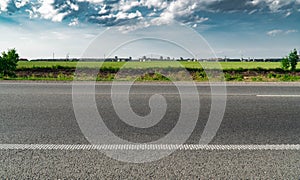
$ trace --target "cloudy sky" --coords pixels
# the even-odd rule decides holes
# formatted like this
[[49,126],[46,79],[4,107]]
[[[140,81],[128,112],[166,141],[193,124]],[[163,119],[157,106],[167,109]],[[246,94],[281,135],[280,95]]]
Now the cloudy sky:
[[0,0],[0,51],[15,47],[23,58],[51,58],[54,52],[56,57],[64,58],[68,53],[70,57],[80,57],[93,39],[107,28],[129,26],[133,27],[140,24],[162,25],[176,20],[192,28],[204,37],[219,57],[233,57],[237,58],[260,57],[282,57],[294,48],[300,49],[300,0]]

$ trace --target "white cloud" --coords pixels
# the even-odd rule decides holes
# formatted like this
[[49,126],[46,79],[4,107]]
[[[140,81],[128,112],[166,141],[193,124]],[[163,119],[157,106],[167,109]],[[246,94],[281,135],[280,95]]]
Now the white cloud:
[[209,18],[205,17],[197,17],[195,21],[197,23],[202,23],[209,20]]
[[175,0],[177,1],[172,1],[168,6],[160,15],[160,16],[152,20],[152,23],[159,25],[162,24],[166,24],[176,20],[184,22],[184,23],[192,25],[192,26],[197,28],[198,24],[200,24],[210,19],[206,17],[199,17],[196,12],[202,9],[204,5],[205,4],[215,2],[212,0],[213,1],[209,1],[203,0],[205,1],[189,0]]
[[152,17],[158,15],[154,12],[153,12],[149,14],[148,13],[148,17]]
[[97,18],[97,19],[101,20],[110,19],[114,18],[116,16],[113,14],[107,14],[109,15],[104,15]]
[[52,17],[52,21],[57,22],[61,22],[65,16],[69,14],[69,12],[65,12],[63,13],[59,13],[55,15]]
[[127,11],[133,8],[134,7],[140,6],[140,2],[138,1],[127,1],[121,0],[118,5],[119,6],[119,10],[123,11]]
[[0,0],[0,10],[3,11],[7,11],[8,4],[10,0]]
[[[65,20],[70,24],[74,24],[73,20],[78,17],[78,21],[83,20],[87,20],[88,22],[97,23],[110,26],[120,23],[121,20],[136,19],[136,23],[146,17],[152,17],[155,19],[150,22],[158,25],[171,22],[176,20],[189,25],[199,24],[209,20],[205,17],[200,17],[199,12],[232,12],[236,11],[245,12],[248,14],[252,14],[263,11],[274,12],[280,12],[284,16],[290,16],[300,8],[300,0],[243,0],[238,2],[234,2],[227,0],[174,0],[170,1],[162,0],[121,0],[117,1],[107,0],[67,0],[63,1],[51,0],[37,0],[33,1],[27,0],[0,0],[0,12],[10,10],[10,3],[14,3],[14,8],[21,9],[29,14],[29,18],[41,18],[57,22],[60,22]],[[13,10],[12,13],[13,13],[18,10]],[[148,7],[148,11],[144,9]]]
[[166,1],[162,0],[142,0],[141,3],[142,4],[150,9],[150,8],[161,9],[165,9],[168,5],[168,3]]
[[95,4],[99,3],[103,3],[105,1],[103,0],[76,0],[79,2],[84,2],[97,3]]
[[288,11],[285,16],[287,17],[291,15],[293,13],[289,11]]
[[70,8],[73,10],[78,11],[79,10],[79,6],[75,4],[70,4]]
[[29,3],[29,0],[19,0],[15,1],[15,6],[18,8],[20,8],[24,6]]
[[79,23],[79,19],[77,18],[73,19],[69,24],[69,26],[77,26]]
[[276,29],[274,30],[269,31],[268,30],[267,35],[272,36],[273,36],[273,37],[283,33],[283,30]]
[[133,25],[127,25],[121,26],[117,29],[123,33],[127,33],[138,29],[147,27],[151,26],[151,23],[150,23],[146,21],[143,21],[139,22]]
[[156,22],[158,24],[162,24],[171,22],[177,18],[183,18],[192,14],[193,14],[194,10],[198,7],[198,4],[193,0],[188,1],[184,0],[178,0],[170,3],[168,7],[159,15],[161,16],[157,18],[152,22]]
[[297,33],[298,31],[299,30],[292,29],[288,30],[274,29],[275,30],[268,31],[267,34],[269,36],[276,37],[274,36],[283,35],[287,35],[293,33]]
[[[280,10],[281,8],[294,2],[295,2],[295,0],[253,0],[249,2],[248,3],[248,4],[252,4],[254,6],[264,6],[264,5],[268,7],[272,12],[276,12]],[[300,0],[296,0],[296,3],[298,1]]]
[[59,12],[59,9],[54,9],[53,4],[54,6],[55,1],[53,0],[44,0],[42,3],[41,7],[36,10],[36,14],[37,12],[41,17],[45,19],[49,19],[55,22],[61,22],[65,16],[69,14],[70,12],[71,11],[63,12]]
[[142,17],[142,16],[141,12],[137,11],[134,13],[128,13],[120,12],[117,14],[115,16],[117,20],[128,19],[132,19],[140,17]]
[[286,34],[297,33],[298,31],[299,30],[291,29],[293,30],[288,30],[284,33]]
[[37,10],[38,14],[39,12],[41,16],[46,19],[51,19],[59,12],[53,8],[53,6],[54,0],[44,0],[41,7],[38,9]]
[[124,20],[132,19],[137,18],[142,18],[142,16],[141,12],[137,10],[138,11],[129,13],[121,11],[116,14],[110,14],[101,16],[96,19],[102,20],[109,19]]
[[267,2],[269,6],[269,8],[273,11],[277,11],[282,7],[291,3],[293,0],[268,0]]
[[30,19],[34,18],[38,18],[38,14],[36,13],[37,11],[38,10],[34,7],[32,7],[32,10],[28,9],[25,10],[25,12],[29,13],[29,17]]
[[99,12],[99,14],[104,14],[108,12],[107,8],[106,10],[106,5],[104,5]]

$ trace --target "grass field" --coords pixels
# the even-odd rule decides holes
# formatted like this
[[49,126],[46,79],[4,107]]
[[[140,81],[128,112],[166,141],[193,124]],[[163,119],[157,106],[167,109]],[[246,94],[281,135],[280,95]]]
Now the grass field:
[[[57,66],[68,67],[76,67],[78,64],[78,67],[86,67],[90,68],[95,67],[101,67],[99,66],[105,67],[120,68],[125,65],[126,67],[131,68],[152,68],[157,67],[161,68],[172,67],[180,67],[180,64],[187,68],[199,68],[204,67],[209,69],[212,68],[218,67],[217,63],[205,62],[179,62],[181,63],[175,62],[161,62],[163,61],[157,62],[127,62],[129,63],[121,62],[107,62],[103,63],[93,62],[63,62],[65,61],[59,62],[46,62],[38,61],[34,62],[32,61],[30,62],[19,62],[18,64],[18,68],[22,68],[45,67],[49,67],[49,68]],[[280,68],[281,66],[282,65],[278,62],[220,62],[221,67],[224,69],[236,69],[240,68],[247,69],[252,69],[260,67],[261,68],[267,69],[271,69]],[[300,64],[299,63],[297,68],[300,68]]]
[[[300,62],[295,72],[281,70],[281,62],[222,62],[218,63],[214,62],[187,62],[165,61],[139,62],[64,62],[66,61],[54,62],[36,61],[26,62],[18,62],[18,69],[13,77],[0,77],[0,79],[17,80],[38,80],[71,81],[76,77],[77,79],[84,80],[95,80],[94,76],[88,68],[101,68],[97,75],[96,81],[129,80],[134,79],[138,81],[166,81],[170,80],[160,73],[167,73],[167,77],[180,81],[184,79],[183,69],[176,69],[179,67],[186,67],[194,81],[200,82],[224,79],[224,80],[229,81],[263,82],[284,82],[300,81]],[[134,74],[140,72],[140,68],[148,71],[136,79]],[[119,69],[123,67],[125,70],[122,75],[118,74]],[[219,69],[222,68],[224,75],[218,73],[215,69]],[[75,67],[80,67],[79,71],[75,71]],[[207,69],[212,69],[212,71],[204,71]],[[139,69],[136,71],[133,69]]]

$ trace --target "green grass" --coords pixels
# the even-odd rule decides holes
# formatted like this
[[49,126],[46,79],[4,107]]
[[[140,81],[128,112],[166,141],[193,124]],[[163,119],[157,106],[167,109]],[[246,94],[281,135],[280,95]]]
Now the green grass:
[[[183,66],[187,68],[199,68],[204,67],[208,69],[211,69],[219,66],[217,63],[205,62],[200,62],[202,63],[196,62],[159,62],[127,62],[129,63],[121,62],[106,62],[104,63],[94,62],[44,62],[38,61],[34,62],[18,62],[18,68],[27,68],[42,67],[47,68],[45,67],[51,68],[57,66],[68,67],[73,68],[77,66],[80,67],[92,68],[95,67],[101,67],[99,66],[105,67],[120,68],[125,65],[125,67],[132,68],[155,68],[155,67],[159,68],[178,67]],[[275,62],[221,62],[220,64],[223,69],[237,69],[241,68],[246,69],[254,69],[259,67],[266,69],[271,69],[280,68],[282,64]],[[300,63],[297,68],[300,68]]]
[[[71,81],[74,77],[74,68],[81,67],[83,71],[79,79],[88,80],[93,77],[89,74],[85,74],[85,70],[90,71],[84,68],[101,68],[102,74],[98,75],[97,80],[100,81],[111,81],[116,79],[115,75],[122,66],[126,69],[122,77],[117,76],[117,79],[122,80],[130,80],[136,77],[131,75],[133,69],[145,69],[150,72],[154,72],[156,73],[145,74],[137,79],[139,81],[169,81],[170,79],[179,81],[184,79],[184,74],[182,70],[177,67],[185,67],[191,74],[193,79],[199,82],[222,78],[228,81],[238,81],[261,82],[280,82],[285,81],[289,82],[294,81],[300,81],[300,63],[298,64],[297,71],[293,73],[291,72],[281,70],[281,63],[267,62],[223,62],[219,63],[207,62],[186,62],[162,61],[158,62],[154,61],[150,62],[104,62],[67,62],[63,61],[59,62],[48,62],[37,61],[33,62],[19,62],[18,67],[20,74],[16,77],[0,77],[0,79],[23,80],[46,80]],[[220,77],[217,71],[206,71],[201,68],[203,67],[206,69],[217,69],[221,66],[224,71],[224,76]],[[165,77],[160,74],[162,72],[166,72],[169,76]],[[157,69],[150,69],[152,68],[159,68]],[[28,74],[21,74],[25,72]]]
[[50,62],[36,61],[32,61],[28,62],[24,61],[19,61],[18,63],[18,67],[16,68],[27,68],[40,67],[47,68],[45,67],[52,68],[54,66],[72,67],[76,67],[77,62],[63,62],[65,61],[59,62],[61,61],[57,62]]

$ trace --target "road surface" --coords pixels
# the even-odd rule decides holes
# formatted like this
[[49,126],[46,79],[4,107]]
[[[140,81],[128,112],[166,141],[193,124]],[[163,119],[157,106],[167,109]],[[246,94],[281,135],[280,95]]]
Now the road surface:
[[[72,85],[67,83],[32,83],[0,82],[0,153],[1,157],[0,174],[1,178],[69,178],[101,178],[122,179],[127,178],[134,179],[145,178],[149,179],[172,178],[184,179],[201,178],[295,178],[300,178],[300,124],[299,118],[300,100],[300,84],[228,84],[227,91],[226,110],[221,124],[216,135],[208,146],[191,146],[198,144],[210,113],[211,101],[210,88],[208,84],[198,84],[197,88],[200,99],[200,109],[198,121],[189,138],[185,143],[188,146],[178,149],[170,155],[156,161],[143,163],[131,163],[118,161],[108,156],[103,149],[93,147],[81,130],[75,115],[72,100]],[[180,112],[181,100],[178,91],[174,86],[167,84],[137,84],[132,87],[130,93],[130,104],[135,113],[141,116],[145,116],[150,113],[149,98],[154,94],[163,94],[168,105],[166,113],[161,122],[151,128],[134,128],[121,121],[115,112],[110,93],[111,87],[109,83],[101,83],[96,85],[95,99],[97,103],[97,107],[107,126],[114,134],[121,138],[134,143],[146,143],[158,140],[166,136],[177,123]],[[122,146],[115,146],[108,147],[112,151],[115,147],[121,157],[124,152],[131,151]],[[180,139],[185,133],[184,127],[182,132],[175,135],[173,139]],[[163,151],[169,148],[177,148],[158,145],[157,150]],[[87,110],[90,106],[81,106]],[[143,151],[155,151],[147,148]],[[191,99],[196,94],[189,94]],[[120,88],[127,84],[119,84]],[[59,149],[54,145],[60,145]],[[187,126],[190,121],[186,121]]]

